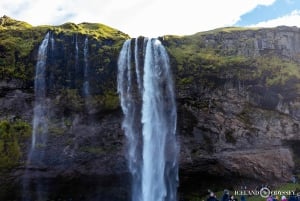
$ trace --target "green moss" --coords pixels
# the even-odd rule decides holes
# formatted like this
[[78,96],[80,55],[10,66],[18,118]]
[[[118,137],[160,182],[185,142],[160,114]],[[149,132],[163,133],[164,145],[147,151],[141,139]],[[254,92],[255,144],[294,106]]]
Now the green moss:
[[110,27],[100,23],[84,23],[78,24],[70,23],[71,22],[61,25],[52,27],[51,30],[56,34],[65,33],[63,34],[70,35],[77,34],[88,35],[92,38],[96,39],[97,40],[108,39],[119,40],[123,40],[129,38],[129,36],[121,32],[116,29]]
[[83,147],[82,146],[81,151],[89,153],[98,155],[106,153],[105,152],[105,151],[102,147],[98,147],[86,146],[87,147]]
[[17,134],[19,139],[20,138],[25,139],[31,136],[32,129],[30,125],[28,123],[21,120],[18,120],[16,121],[12,124],[13,132]]
[[198,35],[211,34],[216,34],[222,32],[228,33],[241,31],[254,30],[258,30],[262,28],[252,27],[254,28],[248,27],[221,27],[223,28],[218,28],[213,30],[202,32],[197,33]]
[[31,25],[27,23],[22,21],[18,21],[13,19],[9,17],[4,15],[4,16],[0,18],[0,30],[6,29],[10,28],[8,29],[20,29],[29,28],[33,27]]
[[64,118],[64,125],[70,128],[72,125],[72,120],[70,118],[66,118],[65,120]]
[[64,110],[64,113],[75,112],[79,112],[83,110],[84,105],[84,101],[83,97],[80,96],[78,90],[76,89],[63,89],[60,91],[60,95],[58,99],[56,99],[56,104]]
[[[5,80],[10,80],[14,78],[26,81],[31,81],[34,76],[34,68],[36,61],[35,55],[38,48],[46,33],[50,31],[55,35],[62,35],[72,37],[75,35],[85,35],[89,38],[97,42],[97,46],[102,45],[106,42],[108,43],[114,56],[116,49],[118,52],[125,39],[129,38],[129,36],[117,30],[105,25],[96,23],[82,23],[80,24],[68,23],[58,26],[38,26],[34,27],[23,22],[11,19],[6,16],[1,18],[0,19],[0,79]],[[101,67],[102,69],[104,65],[111,62],[105,57]],[[90,46],[92,50],[96,48],[95,43]],[[59,37],[55,38],[56,42],[60,41]],[[98,60],[102,56],[103,55],[97,55]]]
[[276,190],[285,191],[294,191],[299,192],[300,188],[300,183],[294,183],[296,184],[292,183],[287,183],[283,184],[276,188]]
[[259,66],[257,73],[256,71],[256,76],[259,77],[266,77],[266,85],[269,86],[279,85],[283,85],[289,80],[294,78],[299,79],[300,79],[300,71],[299,67],[297,63],[292,61],[283,60],[277,57],[261,57],[256,60],[256,65]]
[[18,30],[8,28],[0,31],[0,79],[8,79],[15,78],[25,80],[31,80],[33,76],[32,76],[31,72],[33,72],[34,62],[29,60],[30,55],[38,45],[44,36],[47,31],[47,28],[42,28],[44,29],[29,27],[31,28],[16,29]]
[[20,157],[22,153],[21,154],[20,145],[20,141],[25,138],[29,137],[31,132],[31,128],[28,123],[18,120],[14,122],[10,122],[6,120],[1,120],[0,123],[0,171],[5,171],[3,170],[9,169],[17,165]]
[[118,108],[119,106],[119,98],[118,93],[112,90],[108,90],[102,94],[95,95],[90,98],[90,103],[89,101],[90,106],[95,107],[93,108],[98,108],[105,111],[114,110]]
[[104,96],[104,105],[105,109],[110,110],[111,110],[115,109],[119,107],[119,97],[117,93],[113,91],[107,91]]
[[[203,32],[188,36],[168,36],[164,37],[163,42],[169,53],[172,65],[176,70],[176,82],[179,88],[185,85],[196,85],[200,84],[200,80],[208,79],[215,83],[210,86],[215,86],[217,82],[222,83],[222,80],[227,80],[243,82],[254,82],[262,86],[269,87],[279,87],[285,91],[287,91],[283,88],[292,88],[299,92],[300,92],[299,80],[300,80],[300,69],[298,63],[290,59],[288,60],[274,52],[267,53],[262,56],[249,57],[238,54],[237,50],[233,48],[224,48],[223,39],[224,38],[223,33],[233,33],[233,37],[237,37],[240,43],[247,44],[248,47],[253,48],[254,42],[252,38],[249,39],[239,38],[240,34],[235,34],[232,32],[241,32],[249,30],[255,31],[253,29],[236,27],[231,27],[213,30],[208,32]],[[215,41],[211,44],[206,40]]]
[[193,79],[193,77],[185,77],[183,78],[179,81],[179,85],[184,85],[192,83]]

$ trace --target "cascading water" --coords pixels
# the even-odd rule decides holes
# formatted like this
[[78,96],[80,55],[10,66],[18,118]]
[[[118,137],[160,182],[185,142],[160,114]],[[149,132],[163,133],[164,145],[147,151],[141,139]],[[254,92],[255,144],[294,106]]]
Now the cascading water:
[[78,57],[79,53],[78,41],[78,37],[76,33],[75,40],[75,74],[76,76],[79,70],[78,67],[78,61],[79,55]]
[[[178,181],[178,164],[177,162],[178,148],[176,137],[176,119],[177,121],[175,98],[172,81],[168,56],[160,41],[156,39],[148,39],[147,44],[144,48],[138,47],[138,40],[135,40],[135,72],[133,69],[131,58],[132,58],[131,47],[132,40],[127,40],[124,44],[119,56],[118,69],[118,90],[121,100],[121,105],[124,115],[124,120],[122,126],[128,141],[128,159],[129,169],[132,175],[132,201],[175,201]],[[139,49],[144,49],[144,61],[143,78],[140,77],[139,63]]]
[[[48,60],[53,61],[55,57],[55,43],[54,34],[52,33],[50,33],[51,50],[50,59]],[[52,69],[48,69],[49,75],[48,82],[47,86],[48,84],[50,91],[53,86],[55,78],[54,73]],[[50,65],[54,64],[50,62]]]
[[128,140],[128,163],[129,169],[132,175],[132,200],[141,201],[141,156],[138,151],[139,142],[141,137],[141,124],[140,120],[141,116],[140,112],[141,106],[134,103],[134,95],[132,83],[131,58],[131,40],[127,40],[124,44],[122,50],[120,54],[118,65],[119,69],[118,76],[118,91],[121,97],[121,104],[123,111],[125,117],[122,125],[126,136]]
[[51,44],[51,50],[53,51],[55,48],[55,41],[52,33],[51,35],[51,40],[50,38]]
[[140,70],[139,53],[138,37],[137,39],[136,37],[135,42],[135,65],[137,80],[138,87],[139,91],[141,91],[142,85],[141,75]]
[[39,48],[37,61],[36,68],[34,85],[35,97],[34,115],[33,120],[32,139],[31,154],[35,149],[37,145],[41,145],[41,146],[45,145],[47,136],[48,129],[47,122],[47,118],[46,91],[46,69],[47,51],[49,40],[49,33],[47,33]]
[[27,177],[28,175],[28,170],[29,166],[33,166],[42,163],[43,156],[44,156],[47,139],[48,130],[47,113],[48,112],[46,98],[46,70],[47,52],[49,41],[50,35],[51,34],[47,33],[39,47],[36,67],[35,71],[34,90],[35,94],[34,111],[33,119],[32,138],[31,147],[29,152],[26,166],[26,170],[23,179],[23,201],[42,200],[42,196],[40,194],[42,186],[37,180],[36,189],[35,189],[37,193],[36,198],[32,198],[32,195],[28,194],[28,191],[30,191],[30,183]]
[[84,44],[84,76],[83,93],[85,97],[88,97],[90,95],[89,82],[89,78],[88,71],[89,73],[88,57],[88,39],[86,36]]

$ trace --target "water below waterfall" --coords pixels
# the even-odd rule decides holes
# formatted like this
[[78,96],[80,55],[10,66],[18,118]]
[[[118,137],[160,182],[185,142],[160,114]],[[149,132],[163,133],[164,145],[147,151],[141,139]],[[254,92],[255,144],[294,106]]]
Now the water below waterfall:
[[[127,40],[124,44],[119,56],[118,69],[118,91],[120,95],[122,108],[124,115],[124,120],[122,126],[128,141],[128,163],[129,169],[132,175],[132,201],[175,201],[178,182],[178,164],[177,160],[178,150],[178,146],[176,138],[176,110],[175,97],[173,88],[172,75],[170,71],[169,59],[165,49],[159,40],[155,39],[141,40],[144,38],[140,38],[133,40]],[[134,56],[132,56],[132,50],[134,50]],[[134,42],[135,48],[131,47]],[[143,69],[140,68],[143,63]],[[134,63],[131,59],[134,58]]]

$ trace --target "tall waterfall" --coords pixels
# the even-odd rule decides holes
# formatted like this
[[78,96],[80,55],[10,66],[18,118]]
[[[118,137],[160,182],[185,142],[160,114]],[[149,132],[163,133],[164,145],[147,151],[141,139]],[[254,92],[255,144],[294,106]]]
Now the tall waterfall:
[[47,51],[49,40],[49,33],[47,33],[40,46],[38,52],[37,62],[36,66],[34,83],[35,99],[34,114],[33,118],[32,141],[31,151],[32,153],[35,149],[37,145],[45,145],[47,136],[48,128],[47,124],[46,93],[46,69]]
[[78,71],[78,65],[79,53],[78,40],[78,36],[76,33],[75,38],[75,75],[77,75]]
[[[37,201],[43,200],[44,195],[41,195],[41,191],[44,187],[39,181],[39,179],[37,179],[35,187],[36,195],[33,195],[29,192],[33,185],[28,178],[28,173],[29,167],[43,162],[42,161],[44,156],[47,139],[48,129],[47,113],[48,113],[46,97],[46,71],[47,51],[49,42],[52,38],[52,36],[50,40],[50,35],[51,34],[47,33],[39,47],[37,60],[35,72],[34,87],[35,96],[33,120],[32,137],[31,147],[28,156],[25,172],[22,179],[22,189],[23,187],[22,200],[24,201],[39,200]],[[34,196],[35,198],[31,197]]]
[[[47,56],[50,56],[47,58],[51,61],[53,61],[55,57],[55,47],[56,49],[55,44],[54,33],[50,32],[49,35],[50,33],[49,38],[50,36],[49,40],[51,44],[50,49],[51,53]],[[47,85],[51,91],[52,88],[54,83],[55,77],[54,73],[52,69],[48,69],[48,78],[47,82],[48,81]],[[50,66],[54,63],[50,62],[49,64]]]
[[[132,201],[175,201],[178,181],[178,164],[177,160],[178,150],[178,146],[176,138],[176,119],[177,121],[175,98],[168,56],[165,49],[158,39],[148,39],[145,44],[139,46],[139,39],[134,40],[127,40],[124,44],[119,56],[118,69],[118,90],[121,100],[121,105],[124,115],[124,120],[122,126],[128,141],[128,161],[129,169],[132,175]],[[132,62],[132,49],[131,44],[135,42],[134,53],[134,62]],[[141,63],[139,59],[143,57],[144,65],[143,72],[140,68]],[[135,67],[131,64],[135,62]]]
[[51,40],[50,38],[51,44],[51,50],[53,51],[55,48],[55,41],[52,33],[51,35]]
[[86,36],[84,44],[84,77],[83,92],[85,97],[89,96],[90,92],[89,91],[89,79],[88,74],[89,70],[88,59],[88,39]]

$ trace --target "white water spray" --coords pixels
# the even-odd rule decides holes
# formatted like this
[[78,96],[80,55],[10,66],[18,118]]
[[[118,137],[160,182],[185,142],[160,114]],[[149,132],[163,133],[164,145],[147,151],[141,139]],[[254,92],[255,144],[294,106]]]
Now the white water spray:
[[[48,130],[48,118],[47,120],[48,112],[48,108],[46,100],[46,93],[47,89],[46,84],[46,72],[47,52],[49,41],[50,39],[52,43],[52,38],[49,33],[47,33],[39,47],[37,60],[35,72],[34,87],[35,98],[34,107],[32,135],[32,142],[30,150],[28,155],[26,167],[25,172],[22,179],[22,201],[31,201],[33,200],[42,201],[44,196],[41,194],[43,187],[41,183],[37,182],[36,187],[35,185],[36,194],[34,195],[30,193],[30,180],[27,178],[29,169],[28,167],[43,163],[43,160],[46,146]],[[52,45],[51,49],[55,47]]]
[[41,145],[45,145],[48,131],[46,101],[46,69],[47,51],[49,40],[49,33],[47,33],[40,46],[38,51],[38,55],[36,67],[34,86],[35,96],[35,101],[33,121],[32,138],[32,142],[31,151],[29,152],[33,152],[37,145],[37,144]]
[[88,39],[86,36],[84,44],[84,75],[83,92],[85,97],[89,96],[90,95],[89,82],[88,71],[89,73],[88,57]]
[[[178,165],[177,161],[178,147],[175,134],[176,132],[176,119],[177,121],[175,98],[172,81],[168,56],[160,41],[156,39],[148,39],[145,51],[139,53],[145,53],[144,62],[143,80],[139,77],[140,71],[136,69],[134,72],[131,60],[132,55],[131,50],[131,40],[127,40],[124,44],[120,54],[118,66],[119,67],[118,78],[118,91],[120,95],[122,108],[124,115],[124,120],[122,125],[128,140],[128,159],[129,169],[132,175],[132,201],[176,201],[176,196],[178,180]],[[140,48],[135,44],[135,68],[139,67],[138,52]],[[135,43],[139,41],[135,39]]]
[[78,66],[79,50],[78,43],[78,36],[76,33],[75,38],[75,72],[76,76],[78,72],[79,71]]

